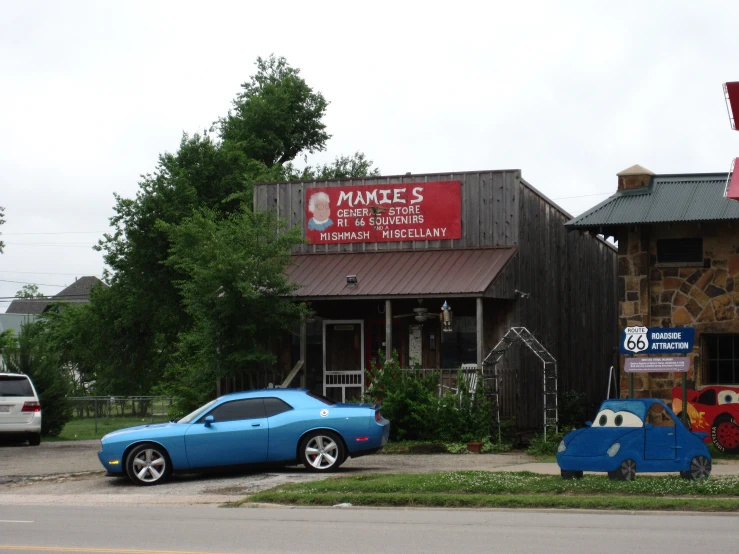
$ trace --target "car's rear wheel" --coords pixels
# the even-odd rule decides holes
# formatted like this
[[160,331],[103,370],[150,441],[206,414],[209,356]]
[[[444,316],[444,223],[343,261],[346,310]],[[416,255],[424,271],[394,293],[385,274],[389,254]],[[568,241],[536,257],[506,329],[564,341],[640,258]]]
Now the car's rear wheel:
[[299,447],[300,460],[309,471],[324,472],[330,472],[335,470],[342,464],[346,457],[342,440],[334,433],[330,431],[313,431],[305,436],[301,441]]
[[38,434],[34,434],[29,436],[28,441],[29,445],[32,446],[36,446],[40,445],[41,440],[41,436],[39,432]]
[[714,420],[711,431],[711,437],[713,442],[717,449],[724,453],[733,454],[739,453],[739,426],[734,418],[727,414],[722,414]]
[[632,481],[635,479],[636,469],[636,464],[634,460],[628,459],[622,462],[620,466],[616,470],[608,472],[609,479],[615,480]]
[[583,476],[583,471],[567,470],[561,469],[561,475],[562,479],[566,480],[577,479],[581,479]]
[[712,467],[712,464],[710,459],[704,456],[695,456],[691,462],[689,470],[680,472],[681,477],[688,480],[703,479],[707,479],[710,475]]
[[142,486],[148,486],[158,484],[163,482],[168,478],[171,473],[171,466],[167,452],[161,446],[150,443],[147,443],[138,445],[131,450],[126,460],[126,472],[129,478],[134,484]]

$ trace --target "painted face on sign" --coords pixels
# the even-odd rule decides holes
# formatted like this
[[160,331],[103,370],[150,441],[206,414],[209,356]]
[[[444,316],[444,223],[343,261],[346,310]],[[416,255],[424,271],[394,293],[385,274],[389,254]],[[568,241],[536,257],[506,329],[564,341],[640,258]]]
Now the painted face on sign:
[[308,228],[312,230],[323,231],[334,223],[330,218],[331,210],[330,200],[328,194],[324,192],[317,192],[310,197],[308,205],[309,211],[313,214],[308,223]]

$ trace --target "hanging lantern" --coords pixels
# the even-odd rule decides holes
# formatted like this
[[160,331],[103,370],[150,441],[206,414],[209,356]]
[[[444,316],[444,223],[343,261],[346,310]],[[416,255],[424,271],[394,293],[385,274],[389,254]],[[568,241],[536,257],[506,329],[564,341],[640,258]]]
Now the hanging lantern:
[[451,309],[446,300],[441,308],[442,332],[452,332],[452,313]]

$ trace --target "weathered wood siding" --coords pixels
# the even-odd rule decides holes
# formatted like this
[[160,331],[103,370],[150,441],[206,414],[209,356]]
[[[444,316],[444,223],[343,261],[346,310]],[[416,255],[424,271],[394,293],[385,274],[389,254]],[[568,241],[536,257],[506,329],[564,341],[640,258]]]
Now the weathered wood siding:
[[365,243],[355,243],[335,245],[302,245],[296,251],[307,253],[332,252],[351,252],[488,247],[516,245],[518,238],[518,181],[521,173],[517,170],[396,176],[372,178],[322,181],[307,181],[277,184],[271,183],[256,185],[254,189],[254,204],[257,210],[273,209],[292,226],[296,226],[305,232],[305,189],[314,186],[328,187],[444,181],[461,181],[462,238],[456,240]]
[[[526,183],[521,181],[519,192],[519,252],[508,268],[517,289],[529,294],[529,298],[517,298],[508,316],[507,326],[519,325],[527,327],[558,361],[558,386],[560,393],[572,390],[586,393],[589,411],[604,399],[607,386],[608,373],[618,342],[616,291],[617,253],[612,245],[586,233],[565,231],[564,223],[570,218]],[[517,369],[518,408],[516,416],[519,427],[530,428],[541,426],[543,421],[542,402],[543,375],[541,361],[521,347],[516,347],[505,359],[505,366]]]

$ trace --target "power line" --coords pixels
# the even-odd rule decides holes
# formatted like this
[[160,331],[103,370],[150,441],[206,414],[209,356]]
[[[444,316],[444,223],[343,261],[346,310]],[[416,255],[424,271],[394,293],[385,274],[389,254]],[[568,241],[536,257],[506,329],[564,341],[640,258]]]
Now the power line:
[[[18,271],[12,271],[0,270],[0,274],[6,273],[19,274],[45,275],[75,276],[86,275],[86,272],[67,273],[47,272],[40,272]],[[99,276],[95,275],[96,277],[100,278]]]
[[23,282],[8,280],[0,279],[0,282],[12,283],[17,284],[24,284],[40,286],[47,286],[62,287],[66,287],[70,285],[67,285],[47,284],[37,283],[27,282]]

